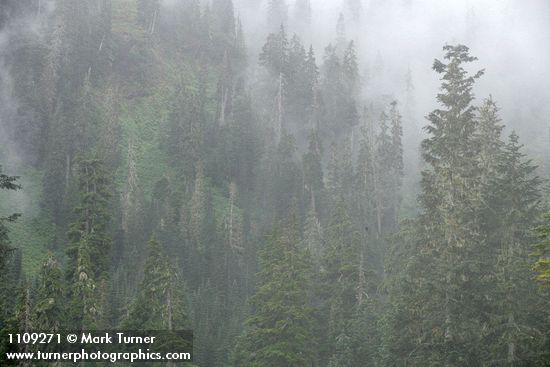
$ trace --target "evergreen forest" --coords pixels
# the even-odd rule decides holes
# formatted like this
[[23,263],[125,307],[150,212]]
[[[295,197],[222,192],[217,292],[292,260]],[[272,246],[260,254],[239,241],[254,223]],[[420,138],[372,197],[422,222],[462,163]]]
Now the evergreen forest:
[[[1,0],[0,5],[0,366],[64,366],[72,363],[8,360],[6,353],[19,347],[7,342],[7,335],[37,330],[55,333],[64,330],[193,330],[193,361],[183,365],[202,367],[475,367],[550,366],[550,34],[550,3],[544,0],[447,0]],[[80,362],[79,366],[133,365],[129,363]]]

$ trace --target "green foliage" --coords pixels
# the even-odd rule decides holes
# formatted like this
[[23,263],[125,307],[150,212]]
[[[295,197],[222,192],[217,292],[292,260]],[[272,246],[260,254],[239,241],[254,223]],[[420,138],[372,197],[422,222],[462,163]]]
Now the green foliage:
[[[0,217],[0,270],[3,270],[5,260],[12,249],[10,245],[10,240],[8,234],[8,229],[5,223],[10,222],[14,222],[21,214],[12,214],[6,217]],[[15,183],[18,177],[10,176],[3,174],[0,165],[0,189],[13,190],[17,190],[21,188],[21,186]]]
[[185,303],[185,286],[180,274],[173,267],[168,258],[164,255],[158,242],[151,240],[148,246],[148,256],[145,264],[144,275],[136,296],[129,308],[127,317],[122,321],[122,327],[131,330],[182,330],[189,326]]
[[260,254],[260,269],[257,290],[252,300],[255,311],[246,321],[246,330],[237,349],[234,365],[239,366],[304,366],[312,364],[315,359],[312,330],[313,316],[308,294],[311,281],[311,265],[308,252],[301,248],[298,235],[291,227],[275,229]]
[[[402,140],[404,123],[396,101],[390,102],[368,78],[353,41],[348,40],[345,15],[339,14],[335,44],[327,46],[319,66],[312,46],[303,45],[311,12],[310,0],[295,2],[296,19],[287,27],[287,1],[268,1],[269,33],[259,55],[259,73],[250,73],[245,40],[257,41],[235,16],[233,1],[96,0],[43,2],[11,1],[0,8],[0,27],[8,32],[1,60],[7,74],[1,95],[14,96],[16,108],[2,109],[2,131],[16,148],[19,179],[0,173],[0,334],[39,329],[86,328],[178,329],[192,327],[195,331],[195,359],[200,366],[441,366],[548,366],[547,289],[533,280],[533,266],[542,285],[550,281],[550,230],[545,223],[538,229],[537,262],[529,258],[530,244],[537,242],[531,230],[540,220],[543,206],[536,167],[526,158],[515,133],[505,142],[500,138],[504,128],[492,97],[478,107],[474,104],[473,85],[482,72],[469,74],[469,64],[475,60],[465,46],[444,46],[445,58],[432,66],[441,78],[440,106],[430,113],[422,153],[425,161],[419,198],[420,214],[415,220],[402,222],[402,196],[413,197],[415,189],[403,188],[404,165]],[[361,14],[359,0],[346,0],[344,12],[357,22]],[[288,224],[277,229],[264,241],[276,221]],[[407,100],[414,98],[408,70]],[[10,157],[11,147],[1,149],[2,157]],[[379,56],[373,72],[383,71]],[[288,35],[288,29],[304,32]]]
[[325,237],[326,245],[323,253],[321,273],[322,283],[321,295],[323,302],[322,310],[323,320],[326,330],[322,331],[325,339],[323,346],[323,352],[327,354],[328,359],[338,358],[338,338],[343,342],[350,336],[346,334],[353,323],[354,314],[357,306],[358,292],[362,292],[359,286],[361,277],[361,239],[360,235],[351,219],[348,208],[343,200],[339,200],[333,210],[330,221],[325,231]]
[[38,280],[36,288],[36,295],[33,310],[34,328],[41,331],[58,332],[63,325],[63,320],[65,316],[65,305],[63,275],[60,267],[56,259],[50,254],[44,263],[38,275]]
[[98,322],[102,313],[100,301],[104,290],[100,285],[107,276],[107,270],[109,269],[111,240],[109,234],[110,215],[108,205],[108,201],[110,197],[110,183],[101,161],[97,159],[81,159],[78,164],[79,172],[79,205],[75,208],[76,220],[70,227],[69,233],[70,243],[67,249],[68,259],[66,277],[68,284],[68,295],[71,302],[69,313],[69,324],[77,328],[92,328],[99,327]]
[[537,246],[537,250],[536,254],[539,258],[534,266],[534,270],[539,273],[537,277],[539,281],[546,282],[550,281],[550,257],[547,255],[550,251],[550,214],[546,214],[545,217],[547,223],[537,228],[537,232],[541,240],[541,241]]

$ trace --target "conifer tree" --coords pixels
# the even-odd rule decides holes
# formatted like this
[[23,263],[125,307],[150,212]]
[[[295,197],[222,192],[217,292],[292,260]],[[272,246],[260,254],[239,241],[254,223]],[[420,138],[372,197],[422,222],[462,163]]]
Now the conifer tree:
[[391,120],[384,110],[380,116],[379,128],[375,138],[374,148],[375,160],[372,173],[373,177],[373,191],[375,215],[376,227],[378,237],[383,236],[392,225],[391,220],[388,215],[393,207],[392,202],[395,192],[392,184],[397,177],[395,175],[400,173],[394,172],[394,154],[393,137],[391,133],[389,124]]
[[350,132],[350,127],[357,123],[358,117],[355,102],[353,96],[348,93],[346,81],[344,75],[342,61],[337,48],[330,45],[325,48],[324,62],[322,68],[321,89],[324,105],[326,112],[323,117],[323,124],[321,128],[322,135],[331,139],[340,138]]
[[345,200],[339,199],[333,209],[330,221],[325,232],[325,239],[326,243],[322,261],[322,270],[321,275],[323,287],[321,297],[323,301],[322,312],[325,326],[324,335],[325,340],[321,348],[324,358],[336,361],[342,359],[340,347],[347,348],[346,338],[350,337],[349,332],[357,305],[357,291],[360,280],[361,238],[351,219]]
[[501,139],[501,133],[504,127],[498,115],[498,108],[492,97],[488,97],[479,109],[479,124],[476,135],[479,148],[478,158],[482,176],[482,183],[487,184],[489,177],[494,177],[498,169],[499,157],[502,151],[504,144]]
[[[494,316],[491,325],[492,333],[486,343],[495,345],[490,349],[489,364],[504,360],[506,365],[513,366],[520,362],[535,364],[540,354],[539,336],[547,325],[541,302],[541,294],[532,280],[532,275],[529,269],[529,254],[534,240],[530,226],[541,215],[540,179],[535,174],[535,168],[520,150],[521,146],[518,141],[518,136],[513,132],[502,150],[502,157],[497,168],[499,175],[493,178],[491,194],[486,196],[485,200],[490,206],[494,215],[498,218],[498,229],[487,228],[488,232],[497,232],[495,252],[496,260],[494,278],[495,291],[494,299],[499,299],[492,312]],[[494,240],[494,235],[488,235]]]
[[365,223],[374,223],[374,207],[375,171],[374,139],[372,135],[372,128],[370,128],[368,120],[368,112],[365,106],[362,118],[364,120],[360,129],[361,134],[356,165],[355,190],[357,194],[356,206],[358,214],[364,219]]
[[327,179],[327,188],[331,196],[331,200],[337,201],[341,198],[345,200],[347,205],[351,206],[352,202],[353,184],[353,179],[354,175],[351,148],[348,138],[338,144],[334,144],[333,146],[331,159],[328,166]]
[[280,26],[278,33],[270,33],[267,38],[266,42],[262,48],[262,51],[259,56],[260,65],[264,66],[272,75],[276,77],[287,72],[289,47],[288,40],[284,26]]
[[281,138],[279,144],[270,151],[266,156],[267,162],[263,176],[265,181],[262,190],[264,197],[266,208],[270,217],[269,221],[287,219],[287,214],[296,198],[301,199],[303,190],[303,182],[301,170],[295,159],[296,145],[294,136],[283,129]]
[[318,129],[318,122],[315,118],[314,114],[318,104],[317,99],[318,88],[319,78],[319,69],[317,65],[314,50],[312,45],[310,45],[306,58],[304,67],[304,71],[306,83],[307,86],[304,90],[308,104],[306,108],[309,119],[313,128]]
[[539,257],[534,266],[535,271],[538,273],[537,278],[539,281],[548,283],[550,280],[550,213],[546,213],[544,217],[546,220],[545,224],[537,228],[537,232],[541,240],[536,249],[536,255]]
[[235,39],[235,33],[236,29],[235,25],[234,8],[232,0],[214,0],[212,3],[211,11],[213,27],[212,28],[215,36],[219,37],[223,37],[227,38],[228,44]]
[[340,13],[338,17],[337,23],[336,26],[336,50],[338,54],[341,57],[344,53],[345,48],[346,50],[346,42],[347,44],[346,35],[346,27],[345,18],[343,13]]
[[[23,334],[33,332],[35,326],[32,318],[33,314],[33,309],[31,289],[25,280],[20,285],[16,297],[17,300],[14,313],[6,322],[2,329],[2,333],[6,333],[8,332],[14,334],[18,333]],[[7,351],[13,351],[14,348],[19,352],[27,353],[32,352],[34,345],[31,343],[13,344],[10,343],[7,347]],[[21,360],[21,366],[29,366],[31,365],[29,360]],[[3,339],[3,343],[8,339]]]
[[64,291],[63,282],[63,275],[57,260],[50,254],[42,266],[38,276],[38,280],[36,292],[36,299],[33,311],[34,326],[36,330],[47,331],[54,333],[58,331],[64,326],[63,321],[65,314],[65,303],[63,291]]
[[256,293],[252,299],[252,303],[255,308],[254,314],[247,319],[245,332],[240,341],[234,356],[236,366],[266,367],[271,366],[289,366],[296,367],[312,365],[315,360],[312,329],[313,317],[309,294],[311,283],[311,264],[308,251],[300,246],[298,231],[291,226],[286,228],[278,228],[272,233],[260,255],[260,268]]
[[[219,170],[225,173],[225,177],[228,177],[236,182],[240,192],[249,192],[254,187],[257,176],[256,168],[258,164],[257,157],[261,156],[262,150],[259,143],[259,130],[255,112],[252,107],[252,103],[250,95],[245,90],[244,80],[239,79],[235,91],[235,98],[230,121],[224,138],[225,148],[223,152],[223,167]],[[249,196],[244,194],[241,198],[245,199]]]
[[[31,329],[32,325],[32,312],[30,302],[30,290],[27,286],[26,280],[22,278],[21,269],[21,261],[20,250],[10,251],[8,257],[1,259],[4,261],[2,273],[0,275],[0,364],[4,365],[16,365],[13,360],[8,361],[5,352],[24,352],[21,347],[28,349],[28,345],[24,344],[18,345],[9,342],[9,334],[21,333]],[[22,363],[28,364],[28,360]]]
[[308,212],[304,228],[304,246],[311,255],[313,263],[319,268],[322,257],[324,246],[323,230],[317,214],[313,205]]
[[311,200],[311,208],[314,210],[318,210],[317,206],[321,204],[324,189],[322,159],[322,144],[320,140],[318,132],[314,130],[312,130],[309,137],[308,151],[303,155],[303,166],[304,188],[309,195],[305,198]]
[[69,286],[68,295],[71,301],[69,312],[69,323],[77,328],[94,328],[101,312],[100,301],[101,297],[99,285],[107,278],[107,273],[110,263],[111,240],[109,234],[110,213],[109,212],[110,182],[105,171],[101,160],[93,158],[94,159],[81,159],[78,164],[80,197],[79,205],[75,208],[76,220],[70,227],[68,234],[70,242],[67,252],[68,258],[66,278]]
[[418,305],[424,310],[419,327],[427,332],[417,335],[419,345],[412,352],[411,360],[450,366],[469,364],[483,356],[482,348],[483,328],[473,327],[488,322],[487,315],[478,311],[483,309],[486,299],[484,295],[486,288],[482,271],[490,257],[485,255],[487,248],[480,233],[479,206],[479,168],[473,163],[478,153],[475,138],[478,123],[474,116],[472,87],[476,79],[483,75],[482,70],[470,76],[463,66],[477,59],[469,55],[468,47],[462,45],[452,46],[444,46],[446,63],[436,60],[432,68],[442,77],[441,91],[436,98],[442,106],[428,115],[430,123],[426,128],[429,137],[422,142],[423,156],[430,169],[422,172],[420,203],[423,211],[418,220],[418,238],[416,263],[423,264],[413,276],[417,289],[416,296],[430,293],[430,297],[422,299]]
[[157,241],[151,240],[148,245],[148,256],[145,264],[144,275],[136,296],[129,307],[128,314],[121,324],[125,328],[136,330],[182,330],[189,326],[185,303],[185,286],[182,278],[165,255]]
[[246,68],[247,52],[244,32],[242,22],[239,16],[236,21],[235,43],[234,48],[234,53],[236,61],[236,69],[243,72]]
[[347,92],[352,96],[358,95],[359,87],[359,75],[357,57],[355,49],[354,41],[352,39],[348,44],[343,54],[342,63],[343,76],[346,84]]
[[398,218],[398,213],[401,202],[401,191],[404,172],[402,136],[403,136],[402,117],[397,108],[397,101],[391,102],[390,117],[391,125],[390,129],[391,139],[391,146],[390,175],[391,179],[390,194],[390,228],[394,228],[397,226]]
[[[5,223],[14,222],[21,214],[13,214],[6,217],[0,217],[0,271],[4,271],[5,262],[8,257],[8,253],[12,250],[8,234],[9,230]],[[15,182],[19,178],[15,176],[9,176],[2,173],[2,168],[0,165],[0,189],[11,190],[18,190],[22,187]]]
[[198,94],[190,86],[180,83],[177,88],[173,101],[169,116],[169,124],[167,133],[165,146],[173,165],[182,176],[187,188],[192,187],[195,178],[197,167],[197,162],[201,161],[202,153],[202,148],[204,139],[202,108],[201,102]]

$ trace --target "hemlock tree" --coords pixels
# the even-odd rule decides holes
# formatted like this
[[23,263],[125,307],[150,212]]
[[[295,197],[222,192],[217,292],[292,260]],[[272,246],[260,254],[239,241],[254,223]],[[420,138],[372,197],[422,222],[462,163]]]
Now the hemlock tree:
[[[32,317],[33,309],[31,289],[24,280],[20,285],[15,296],[17,299],[14,311],[12,316],[3,322],[1,333],[2,334],[2,345],[0,345],[0,350],[3,352],[21,352],[25,353],[32,352],[35,347],[32,343],[14,344],[9,343],[3,344],[9,339],[7,334],[24,333],[31,333],[34,329],[35,331]],[[19,366],[30,366],[29,361],[21,361]],[[1,363],[5,355],[3,353],[0,357],[0,361]]]
[[102,160],[95,159],[82,159],[78,162],[80,203],[75,209],[76,221],[71,224],[68,234],[70,242],[67,252],[68,259],[67,268],[68,295],[70,300],[68,323],[76,328],[94,328],[101,314],[100,304],[102,283],[106,281],[110,260],[111,240],[109,234],[110,215],[109,210],[110,182],[104,169]]
[[325,239],[326,243],[322,261],[321,277],[323,286],[320,296],[322,300],[321,310],[324,326],[324,341],[321,348],[323,359],[330,360],[336,365],[340,366],[342,357],[342,348],[348,348],[349,331],[354,319],[358,296],[357,292],[361,281],[360,267],[361,263],[361,238],[350,216],[348,207],[343,199],[339,199],[333,209],[330,221],[325,231]]
[[436,96],[442,107],[433,111],[428,117],[430,122],[426,129],[430,137],[422,142],[423,158],[432,168],[423,172],[421,202],[424,212],[420,218],[420,225],[429,231],[421,239],[425,253],[430,253],[435,263],[429,267],[430,278],[434,279],[434,298],[425,303],[434,304],[433,313],[425,314],[428,325],[433,325],[428,340],[434,345],[428,359],[449,366],[469,363],[479,359],[481,352],[478,343],[484,330],[473,326],[487,324],[486,315],[477,311],[483,309],[484,291],[482,282],[485,256],[481,255],[485,245],[481,236],[476,209],[480,206],[476,194],[479,183],[479,168],[472,163],[478,151],[473,138],[478,124],[474,116],[475,108],[471,104],[473,99],[472,88],[475,80],[482,75],[483,70],[469,76],[463,65],[475,61],[475,57],[470,56],[468,48],[462,45],[444,47],[447,64],[436,59],[433,69],[442,76],[441,93]]
[[332,147],[332,154],[331,159],[328,165],[327,180],[327,189],[331,197],[330,199],[335,202],[340,199],[344,199],[347,206],[351,207],[352,202],[354,169],[352,159],[352,154],[349,138],[338,144],[334,144]]
[[65,316],[65,304],[64,293],[63,274],[56,259],[50,254],[43,264],[39,274],[38,279],[33,312],[34,326],[37,330],[53,332],[57,332],[63,325],[63,320]]
[[355,205],[359,214],[365,221],[365,223],[374,223],[375,202],[373,193],[376,186],[374,181],[375,175],[375,169],[374,152],[372,132],[367,121],[367,111],[365,107],[363,114],[364,122],[360,129],[361,135],[359,142],[359,148],[357,157],[356,168],[355,186],[356,198]]
[[322,161],[322,153],[323,155],[322,143],[316,130],[312,130],[309,136],[309,140],[308,151],[303,156],[302,160],[303,184],[305,192],[308,194],[305,199],[310,201],[311,206],[315,212],[317,209],[322,200],[324,192],[323,172]]
[[391,156],[389,171],[391,176],[390,197],[389,209],[390,229],[392,230],[398,225],[398,214],[401,203],[401,191],[404,173],[402,137],[403,136],[402,117],[397,108],[397,101],[393,101],[390,105],[390,112]]
[[530,269],[529,254],[534,240],[531,226],[541,214],[541,197],[540,188],[541,180],[535,174],[536,167],[523,154],[516,134],[512,133],[503,148],[497,169],[499,174],[491,182],[492,190],[488,190],[492,195],[485,198],[498,222],[498,228],[487,227],[490,236],[494,238],[494,231],[497,235],[495,244],[488,240],[487,243],[494,246],[495,255],[494,288],[490,297],[497,300],[492,308],[491,332],[484,343],[491,346],[487,363],[515,366],[519,363],[536,365],[543,347],[540,336],[548,325],[545,318],[544,308],[540,291],[533,281]]
[[183,280],[170,261],[163,253],[160,244],[154,240],[150,240],[148,246],[148,256],[145,264],[144,275],[136,296],[130,305],[127,316],[122,323],[122,327],[135,330],[182,330],[189,326],[185,303],[185,286]]
[[[422,211],[417,221],[416,261],[422,264],[412,276],[416,288],[409,303],[418,305],[421,309],[414,349],[409,351],[408,361],[414,365],[434,364],[448,366],[453,366],[476,363],[484,353],[481,341],[485,335],[488,316],[483,310],[487,301],[484,271],[490,258],[486,253],[486,248],[479,224],[479,168],[474,164],[478,149],[474,139],[478,121],[474,118],[475,108],[471,103],[473,99],[472,88],[475,80],[482,75],[482,70],[470,76],[463,66],[475,60],[464,45],[450,46],[444,46],[446,63],[436,60],[432,68],[442,77],[441,91],[436,98],[442,106],[428,115],[430,123],[426,128],[429,137],[422,142],[423,158],[430,167],[422,172],[420,203]],[[427,298],[413,299],[429,293]]]
[[260,255],[260,268],[256,293],[251,301],[255,310],[252,316],[247,319],[245,332],[239,343],[234,356],[235,366],[252,367],[300,367],[312,365],[316,358],[314,351],[312,326],[314,321],[309,295],[311,284],[311,265],[309,252],[304,249],[300,242],[297,231],[290,226],[285,228],[276,228],[269,238]]

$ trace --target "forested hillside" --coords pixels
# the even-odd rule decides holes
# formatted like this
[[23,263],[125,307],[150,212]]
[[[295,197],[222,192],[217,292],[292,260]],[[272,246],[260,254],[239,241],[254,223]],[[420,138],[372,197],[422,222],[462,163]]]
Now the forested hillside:
[[[467,32],[429,49],[431,62],[420,65],[413,56],[392,57],[401,46],[392,44],[384,54],[365,38],[378,36],[375,24],[400,21],[402,14],[388,12],[381,1],[179,0],[5,0],[0,6],[0,365],[20,365],[3,359],[10,348],[5,335],[25,331],[190,329],[194,331],[194,367],[550,366],[550,222],[548,184],[550,161],[550,133],[547,94],[532,99],[537,83],[525,77],[520,91],[514,73],[485,76],[516,59],[484,60],[467,47],[483,22],[468,11]],[[413,13],[418,0],[394,1],[399,9]],[[406,31],[396,30],[399,38],[407,39]],[[541,0],[539,11],[550,11]]]

